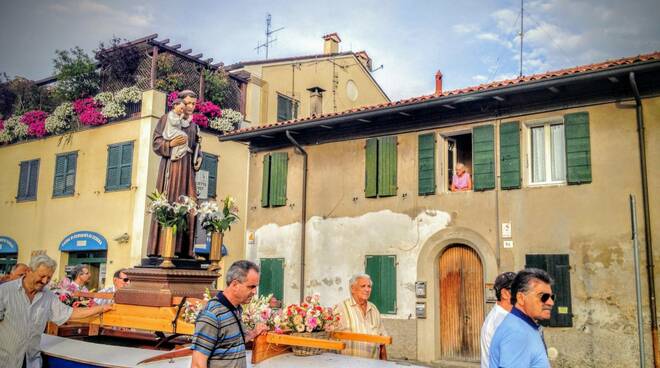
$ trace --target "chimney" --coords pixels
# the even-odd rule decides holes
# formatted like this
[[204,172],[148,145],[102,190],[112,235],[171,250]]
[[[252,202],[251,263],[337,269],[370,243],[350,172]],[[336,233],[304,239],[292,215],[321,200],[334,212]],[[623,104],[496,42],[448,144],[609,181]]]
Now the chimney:
[[339,44],[341,41],[337,33],[332,33],[323,36],[324,42],[324,49],[323,54],[327,55],[330,54],[335,54],[339,52]]
[[435,76],[435,95],[441,95],[442,93],[442,79],[443,75],[440,70],[438,70]]
[[360,51],[355,53],[355,55],[359,61],[363,64],[368,71],[372,71],[372,60],[365,51]]
[[306,90],[310,91],[310,116],[313,115],[320,116],[322,113],[322,93],[326,91],[318,86],[316,87],[309,88]]

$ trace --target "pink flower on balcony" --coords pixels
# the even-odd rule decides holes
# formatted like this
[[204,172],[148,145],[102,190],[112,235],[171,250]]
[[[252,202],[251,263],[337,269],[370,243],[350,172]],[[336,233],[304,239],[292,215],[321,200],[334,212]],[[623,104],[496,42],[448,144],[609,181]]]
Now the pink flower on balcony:
[[78,116],[79,121],[84,125],[89,126],[96,126],[105,124],[107,121],[106,117],[101,113],[102,106],[98,103],[92,98],[86,98],[84,99],[80,99],[73,102],[73,106],[74,110]]
[[89,97],[91,98],[87,98],[76,100],[73,103],[73,108],[75,112],[79,115],[89,110],[93,110],[95,109],[100,110],[101,107],[93,98]]
[[194,123],[200,126],[201,127],[208,127],[208,119],[205,115],[201,114],[193,114],[192,121]]
[[0,118],[0,131],[3,130],[4,130],[4,120]]
[[196,109],[199,113],[203,114],[208,118],[218,118],[222,116],[222,112],[219,106],[215,105],[213,102],[209,101],[206,101],[199,103],[196,105]]
[[40,110],[36,110],[34,111],[30,111],[26,113],[21,117],[20,122],[28,126],[28,135],[36,137],[42,137],[46,135],[45,125],[45,121],[48,115],[44,112]]
[[178,91],[171,91],[167,96],[167,106],[171,108],[173,104],[174,100],[178,98]]

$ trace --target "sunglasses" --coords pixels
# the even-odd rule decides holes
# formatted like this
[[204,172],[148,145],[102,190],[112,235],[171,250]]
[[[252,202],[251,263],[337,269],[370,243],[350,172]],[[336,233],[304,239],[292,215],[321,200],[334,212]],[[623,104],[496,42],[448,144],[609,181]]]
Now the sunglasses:
[[552,299],[553,303],[555,300],[556,296],[557,295],[548,293],[544,293],[540,295],[540,300],[544,303],[545,303],[549,300],[547,299]]
[[118,278],[124,282],[128,282],[131,280],[128,278]]

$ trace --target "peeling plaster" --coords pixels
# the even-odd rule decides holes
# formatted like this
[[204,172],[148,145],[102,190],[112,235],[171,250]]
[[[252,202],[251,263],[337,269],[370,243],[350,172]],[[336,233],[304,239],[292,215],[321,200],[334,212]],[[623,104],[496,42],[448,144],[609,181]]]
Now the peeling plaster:
[[[354,217],[324,218],[315,215],[308,220],[306,228],[307,249],[306,256],[305,294],[320,293],[322,297],[322,303],[328,305],[335,304],[348,297],[348,280],[356,273],[365,272],[365,255],[395,255],[397,259],[397,318],[407,318],[414,313],[414,284],[416,280],[418,255],[422,244],[431,236],[449,225],[451,220],[451,214],[438,210],[425,210],[413,218],[406,214],[396,213],[389,210],[383,210]],[[299,282],[300,262],[300,239],[301,223],[294,223],[281,226],[269,223],[255,230],[255,242],[252,250],[249,246],[247,251],[250,258],[257,261],[261,258],[285,258],[284,303],[297,303],[299,296],[297,286]]]

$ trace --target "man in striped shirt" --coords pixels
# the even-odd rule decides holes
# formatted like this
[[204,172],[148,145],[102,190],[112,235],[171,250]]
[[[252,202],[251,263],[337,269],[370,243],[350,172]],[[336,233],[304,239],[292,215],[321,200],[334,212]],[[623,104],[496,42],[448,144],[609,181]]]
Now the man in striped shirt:
[[195,330],[192,342],[192,368],[219,367],[240,368],[247,367],[245,347],[245,343],[268,329],[265,325],[257,325],[253,331],[245,332],[245,327],[241,320],[241,305],[249,302],[256,292],[259,281],[259,268],[255,263],[245,260],[233,263],[227,272],[226,279],[227,287],[208,302],[204,309],[200,312],[195,324]]
[[[376,306],[368,301],[372,290],[372,282],[370,276],[366,274],[359,274],[352,277],[349,283],[351,294],[351,298],[347,299],[343,302],[337,305],[337,310],[341,317],[341,325],[340,329],[358,333],[376,335],[388,335],[381,320],[380,314]],[[376,359],[379,359],[379,345],[373,343],[346,341],[346,347],[341,354],[358,356]]]

